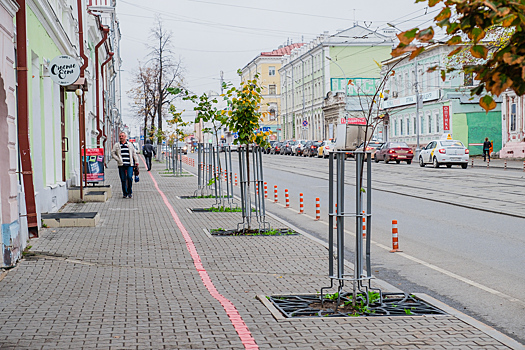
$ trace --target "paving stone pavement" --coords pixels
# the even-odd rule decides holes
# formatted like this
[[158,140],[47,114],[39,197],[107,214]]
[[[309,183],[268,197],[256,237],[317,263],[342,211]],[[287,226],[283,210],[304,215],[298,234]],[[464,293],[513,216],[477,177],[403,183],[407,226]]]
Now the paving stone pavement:
[[[145,170],[141,175],[141,182],[134,184],[133,199],[121,199],[119,181],[114,161],[105,175],[113,188],[113,197],[106,203],[68,204],[62,211],[99,211],[101,219],[97,227],[42,229],[39,238],[31,241],[31,253],[0,280],[0,349],[240,349],[244,347],[224,308],[206,289],[186,247],[186,242]],[[195,177],[166,177],[159,174],[165,165],[156,163],[151,172],[192,238],[203,264],[218,292],[231,301],[248,327],[259,348],[264,349],[499,349],[520,348],[519,344],[485,326],[456,315],[413,317],[330,318],[277,320],[255,295],[314,293],[327,284],[327,250],[319,243],[304,235],[273,237],[212,237],[204,231],[211,228],[234,228],[241,218],[239,213],[190,213],[187,208],[210,207],[214,199],[181,199],[177,196],[192,195],[196,185]],[[269,217],[272,227],[285,227],[283,223]]]

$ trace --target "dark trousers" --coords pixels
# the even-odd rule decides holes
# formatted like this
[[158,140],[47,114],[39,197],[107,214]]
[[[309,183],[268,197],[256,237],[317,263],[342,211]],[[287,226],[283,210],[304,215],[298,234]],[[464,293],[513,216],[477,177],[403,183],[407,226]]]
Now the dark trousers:
[[483,156],[485,162],[486,160],[487,155],[488,157],[489,162],[490,160],[490,150],[486,149],[483,150]]
[[132,194],[133,174],[133,167],[131,166],[120,166],[118,167],[119,171],[119,175],[121,180],[123,196],[127,197],[128,196]]
[[147,170],[150,171],[152,166],[152,158],[151,154],[150,156],[145,156],[144,154],[145,161],[147,166]]

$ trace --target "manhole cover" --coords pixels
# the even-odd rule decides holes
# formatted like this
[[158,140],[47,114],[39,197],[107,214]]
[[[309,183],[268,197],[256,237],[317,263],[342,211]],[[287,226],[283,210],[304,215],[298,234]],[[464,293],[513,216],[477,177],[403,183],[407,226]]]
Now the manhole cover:
[[374,297],[370,297],[371,302],[367,305],[364,295],[358,295],[354,308],[352,304],[352,293],[342,294],[338,301],[337,296],[327,294],[322,304],[320,295],[288,295],[270,296],[266,298],[287,318],[308,317],[355,317],[364,316],[368,317],[381,316],[412,316],[446,314],[445,312],[411,295],[404,293],[382,293],[382,301]]

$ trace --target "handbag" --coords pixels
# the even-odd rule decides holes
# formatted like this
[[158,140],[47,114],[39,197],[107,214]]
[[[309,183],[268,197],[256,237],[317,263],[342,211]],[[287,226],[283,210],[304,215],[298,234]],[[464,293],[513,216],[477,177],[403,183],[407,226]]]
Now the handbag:
[[135,175],[134,180],[135,182],[139,182],[139,176],[137,175]]
[[133,171],[134,175],[137,176],[139,175],[139,169],[138,165],[135,165]]

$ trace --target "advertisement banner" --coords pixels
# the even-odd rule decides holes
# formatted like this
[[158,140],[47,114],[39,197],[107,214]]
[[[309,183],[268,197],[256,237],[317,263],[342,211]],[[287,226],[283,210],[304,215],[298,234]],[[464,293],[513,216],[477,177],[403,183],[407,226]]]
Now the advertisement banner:
[[450,107],[448,106],[443,106],[443,130],[446,131],[450,131]]
[[342,117],[340,120],[340,124],[344,124],[363,125],[367,125],[367,121],[366,118],[360,118],[350,117],[346,118]]
[[104,148],[92,148],[90,149],[86,149],[86,157],[84,157],[84,152],[82,149],[82,161],[85,160],[85,164],[84,173],[86,177],[87,182],[104,182]]

